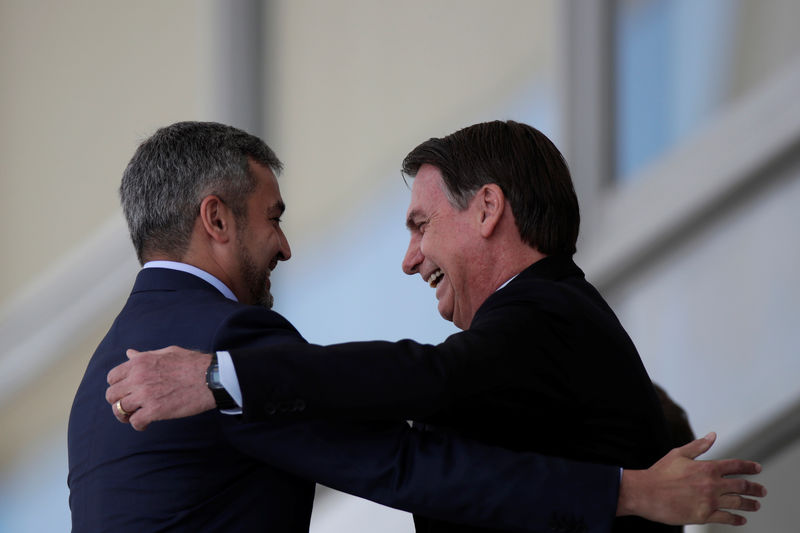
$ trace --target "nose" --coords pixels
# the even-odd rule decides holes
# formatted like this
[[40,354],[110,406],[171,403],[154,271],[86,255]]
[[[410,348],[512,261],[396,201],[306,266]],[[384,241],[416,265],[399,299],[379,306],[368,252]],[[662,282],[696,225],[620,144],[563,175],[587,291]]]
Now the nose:
[[280,247],[278,253],[278,260],[285,261],[291,258],[291,251],[290,246],[286,237],[282,230],[280,232]]
[[424,256],[421,251],[420,242],[420,236],[412,234],[407,251],[402,263],[402,270],[408,275],[412,275],[418,272],[420,264],[424,261]]

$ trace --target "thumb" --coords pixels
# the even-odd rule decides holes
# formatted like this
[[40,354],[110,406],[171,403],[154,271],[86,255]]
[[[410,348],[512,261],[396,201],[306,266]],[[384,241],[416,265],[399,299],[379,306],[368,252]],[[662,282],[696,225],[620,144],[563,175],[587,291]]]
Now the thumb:
[[709,450],[716,440],[716,432],[711,432],[701,438],[693,441],[677,449],[679,455],[692,459],[696,458]]
[[132,359],[139,356],[143,352],[140,352],[134,349],[129,349],[127,350],[126,351],[126,356],[130,359]]

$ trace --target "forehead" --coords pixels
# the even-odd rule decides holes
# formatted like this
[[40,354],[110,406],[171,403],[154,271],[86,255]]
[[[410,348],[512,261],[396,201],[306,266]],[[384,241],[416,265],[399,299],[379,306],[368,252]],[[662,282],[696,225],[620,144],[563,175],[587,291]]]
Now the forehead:
[[413,181],[410,202],[407,212],[407,217],[410,219],[416,216],[428,216],[430,212],[439,208],[444,204],[450,205],[443,190],[444,185],[441,173],[438,168],[428,164],[424,164],[420,168]]
[[277,179],[272,170],[268,167],[252,161],[250,161],[250,169],[256,180],[256,188],[253,196],[259,196],[259,201],[268,201],[269,203],[282,202],[280,191]]

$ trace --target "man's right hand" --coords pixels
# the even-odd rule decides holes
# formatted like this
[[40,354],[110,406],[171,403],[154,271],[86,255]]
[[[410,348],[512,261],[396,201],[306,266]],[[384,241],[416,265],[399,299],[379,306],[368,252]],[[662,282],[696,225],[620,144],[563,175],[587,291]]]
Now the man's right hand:
[[729,511],[757,511],[760,506],[759,502],[748,497],[764,497],[767,490],[760,484],[744,479],[727,477],[735,475],[751,475],[761,472],[761,466],[755,462],[735,459],[700,461],[694,459],[708,450],[717,438],[713,432],[682,447],[674,449],[647,470],[623,470],[616,516],[635,515],[655,521],[674,525],[716,523],[739,525],[746,523],[745,517]]
[[206,372],[211,362],[211,354],[187,350],[174,345],[163,349],[147,352],[127,351],[128,361],[112,369],[107,376],[109,387],[106,392],[106,399],[112,406],[113,413],[120,422],[129,423],[138,431],[144,430],[153,421],[187,417],[215,408],[216,404],[212,393],[206,384]]

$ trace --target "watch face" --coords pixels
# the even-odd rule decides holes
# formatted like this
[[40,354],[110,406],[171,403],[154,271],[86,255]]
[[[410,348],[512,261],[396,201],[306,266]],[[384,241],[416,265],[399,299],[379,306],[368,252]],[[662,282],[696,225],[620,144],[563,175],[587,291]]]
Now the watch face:
[[218,365],[213,365],[209,368],[207,376],[208,386],[211,388],[222,388],[219,371]]

